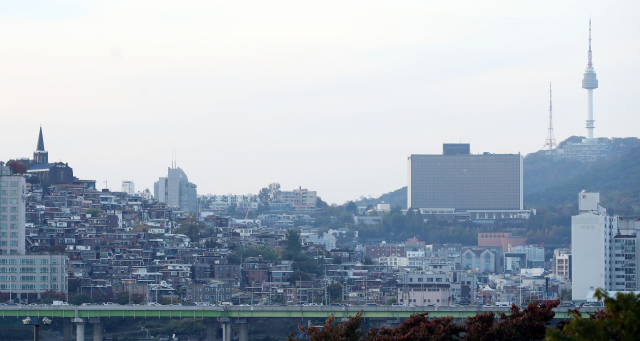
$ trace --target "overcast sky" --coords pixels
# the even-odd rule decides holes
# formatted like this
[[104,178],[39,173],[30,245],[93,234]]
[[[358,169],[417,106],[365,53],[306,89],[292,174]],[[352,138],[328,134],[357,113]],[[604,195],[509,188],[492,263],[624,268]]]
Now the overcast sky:
[[330,203],[340,203],[363,196],[376,196],[407,185],[407,155],[441,153],[443,142],[470,142],[472,152],[530,153],[542,148],[548,131],[549,82],[553,83],[554,130],[558,142],[572,135],[586,135],[587,94],[580,84],[587,60],[589,15],[593,21],[593,59],[601,88],[594,90],[595,137],[637,137],[640,125],[638,85],[640,73],[640,1],[356,1],[229,1],[225,2],[143,1],[68,2],[64,1],[0,1],[0,107],[2,122],[0,160],[31,156],[36,146],[38,129],[41,124],[50,161],[67,161],[79,179],[95,179],[99,186],[119,190],[121,180],[134,180],[137,190],[151,188],[159,176],[166,176],[175,149],[178,165],[198,187],[198,194],[256,193],[270,182],[279,182],[283,189],[308,188]]

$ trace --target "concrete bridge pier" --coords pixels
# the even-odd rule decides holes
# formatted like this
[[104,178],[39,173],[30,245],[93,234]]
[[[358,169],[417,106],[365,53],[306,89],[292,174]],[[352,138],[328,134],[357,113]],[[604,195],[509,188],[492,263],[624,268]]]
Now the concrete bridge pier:
[[76,323],[76,341],[83,341],[85,340],[84,335],[84,320],[80,318],[74,318],[71,320],[75,325]]
[[206,341],[215,341],[215,334],[216,330],[215,325],[216,324],[215,319],[211,318],[209,318],[205,320],[206,329],[205,340]]
[[230,341],[231,339],[231,321],[229,318],[223,317],[218,320],[222,328],[222,341]]
[[73,326],[72,323],[70,319],[65,318],[64,320],[63,318],[63,341],[72,341],[73,329],[72,330]]
[[248,335],[248,327],[247,320],[245,319],[241,319],[236,322],[239,324],[239,341],[247,341],[249,340]]
[[100,318],[89,318],[89,324],[90,322],[93,326],[93,341],[103,341],[103,326],[100,320]]

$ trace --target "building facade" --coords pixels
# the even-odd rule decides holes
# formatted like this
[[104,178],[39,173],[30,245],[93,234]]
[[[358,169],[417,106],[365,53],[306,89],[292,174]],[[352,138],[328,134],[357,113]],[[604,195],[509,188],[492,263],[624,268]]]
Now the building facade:
[[67,295],[68,291],[67,280],[68,256],[55,254],[27,254],[25,244],[25,238],[26,182],[24,176],[12,174],[10,168],[0,163],[0,291],[9,292],[12,298],[25,299],[37,299],[45,291],[54,290]]
[[640,227],[640,217],[624,217],[608,215],[605,208],[599,204],[599,193],[587,193],[583,191],[579,196],[579,214],[572,217],[572,245],[570,262],[572,289],[572,297],[574,301],[585,301],[589,292],[599,288],[609,291],[635,291],[639,286],[637,274],[639,268],[637,260],[639,255],[636,246],[638,242],[638,231]]
[[181,168],[178,167],[174,168],[168,168],[168,177],[160,177],[158,181],[154,183],[154,198],[159,201],[165,203],[169,206],[179,207],[182,211],[195,214],[198,212],[197,186],[194,184],[189,182],[187,176]]
[[519,154],[495,154],[485,153],[481,155],[464,154],[468,148],[455,148],[455,152],[442,155],[411,155],[408,159],[408,206],[416,209],[431,208],[449,208],[459,210],[523,210],[523,184],[522,177],[523,157]]
[[317,191],[310,191],[307,189],[303,189],[300,187],[299,189],[295,189],[292,191],[281,191],[277,198],[277,202],[290,203],[295,211],[312,211],[316,209],[317,197]]

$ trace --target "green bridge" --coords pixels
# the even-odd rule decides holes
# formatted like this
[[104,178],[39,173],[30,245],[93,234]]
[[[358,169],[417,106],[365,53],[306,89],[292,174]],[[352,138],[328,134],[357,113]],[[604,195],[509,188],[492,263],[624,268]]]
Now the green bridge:
[[[231,324],[239,324],[239,341],[248,341],[247,320],[255,318],[274,318],[309,319],[324,319],[332,315],[338,319],[353,316],[361,311],[365,319],[377,319],[391,327],[414,314],[427,312],[430,317],[444,317],[465,318],[489,311],[508,314],[509,307],[482,307],[478,306],[456,307],[443,306],[439,307],[368,306],[204,306],[131,306],[105,305],[103,306],[0,306],[3,318],[24,318],[29,317],[39,319],[47,317],[51,319],[63,319],[63,341],[72,341],[72,325],[76,324],[76,341],[84,341],[84,324],[89,323],[94,324],[93,341],[103,341],[101,319],[110,318],[142,318],[169,319],[192,318],[206,319],[206,341],[213,341],[217,326],[222,329],[223,341],[230,341]],[[566,308],[554,308],[556,319],[570,318]],[[589,312],[595,312],[596,307],[581,308],[582,315],[587,317]]]

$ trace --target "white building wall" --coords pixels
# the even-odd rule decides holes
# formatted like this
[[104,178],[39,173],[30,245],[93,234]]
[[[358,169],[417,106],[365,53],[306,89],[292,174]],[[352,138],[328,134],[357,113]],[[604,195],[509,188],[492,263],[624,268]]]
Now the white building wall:
[[581,193],[579,199],[580,214],[572,217],[572,300],[584,301],[589,291],[599,288],[606,290],[612,290],[614,281],[612,269],[616,266],[613,262],[613,237],[618,233],[617,217],[608,216],[598,203],[598,196],[588,195],[594,193]]

